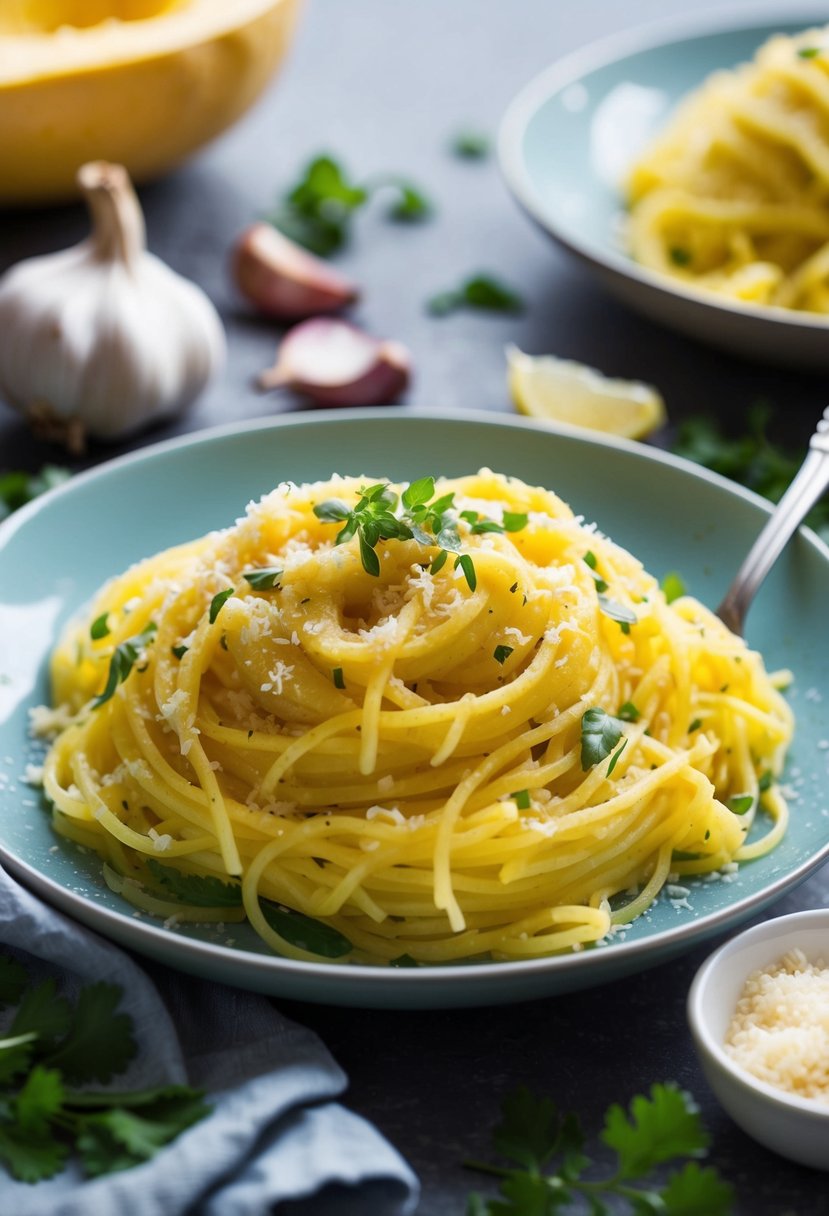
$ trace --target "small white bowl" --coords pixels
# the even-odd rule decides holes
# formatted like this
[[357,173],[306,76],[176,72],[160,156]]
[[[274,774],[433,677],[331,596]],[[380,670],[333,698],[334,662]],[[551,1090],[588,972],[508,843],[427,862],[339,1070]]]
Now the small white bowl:
[[697,973],[688,996],[688,1017],[705,1076],[724,1109],[745,1132],[764,1146],[797,1163],[829,1171],[829,1105],[798,1097],[760,1081],[737,1064],[724,1049],[726,1034],[748,975],[781,959],[790,950],[798,948],[813,962],[820,958],[829,964],[829,910],[814,910],[794,914],[767,921],[733,938],[710,956]]

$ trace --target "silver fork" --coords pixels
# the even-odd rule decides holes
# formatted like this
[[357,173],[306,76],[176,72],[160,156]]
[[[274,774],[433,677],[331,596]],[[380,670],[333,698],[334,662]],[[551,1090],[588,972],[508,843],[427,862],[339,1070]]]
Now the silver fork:
[[742,635],[746,615],[755,595],[793,533],[829,484],[829,406],[824,412],[810,441],[807,455],[801,467],[760,533],[738,571],[716,614],[736,634]]

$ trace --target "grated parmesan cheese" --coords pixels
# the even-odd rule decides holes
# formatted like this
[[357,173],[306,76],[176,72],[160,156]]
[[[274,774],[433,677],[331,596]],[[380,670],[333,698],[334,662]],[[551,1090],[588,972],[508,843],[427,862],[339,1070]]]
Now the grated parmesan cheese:
[[829,1105],[829,968],[821,959],[812,964],[798,948],[764,969],[755,971],[747,979],[726,1036],[725,1049],[734,1061],[759,1080],[791,1094]]

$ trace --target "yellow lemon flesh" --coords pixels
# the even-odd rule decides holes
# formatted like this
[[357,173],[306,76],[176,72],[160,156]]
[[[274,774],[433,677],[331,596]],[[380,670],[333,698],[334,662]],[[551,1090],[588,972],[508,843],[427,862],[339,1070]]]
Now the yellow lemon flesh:
[[665,403],[657,390],[643,383],[609,378],[586,365],[548,355],[535,357],[526,354],[511,345],[507,350],[509,390],[518,411],[539,420],[597,431],[625,438],[642,438],[658,428],[666,419]]
[[0,4],[0,146],[2,153],[0,204],[24,204],[65,199],[76,195],[75,174],[81,163],[100,159],[122,163],[137,182],[159,175],[234,122],[258,96],[285,53],[292,32],[300,0],[19,0]]

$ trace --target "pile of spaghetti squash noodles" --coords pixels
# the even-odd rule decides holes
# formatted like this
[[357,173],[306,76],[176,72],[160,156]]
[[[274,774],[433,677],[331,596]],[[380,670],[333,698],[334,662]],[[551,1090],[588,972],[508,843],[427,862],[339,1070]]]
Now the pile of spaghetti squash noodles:
[[[649,907],[672,871],[699,874],[771,849],[785,830],[786,806],[775,782],[792,732],[792,715],[759,657],[697,601],[685,595],[670,602],[636,558],[578,519],[554,493],[486,471],[434,487],[439,518],[390,538],[346,526],[363,484],[354,478],[274,489],[232,527],[142,561],[104,587],[88,610],[67,629],[52,657],[53,699],[68,720],[51,744],[43,775],[58,832],[101,853],[109,883],[138,907],[180,921],[248,919],[272,950],[298,959],[316,959],[272,912],[288,909],[330,927],[344,943],[340,956],[350,961],[442,963],[468,958],[525,959],[592,944]],[[760,841],[744,843],[761,802],[772,826]],[[389,512],[407,518],[398,485],[382,491]],[[210,891],[239,894],[239,902],[210,898]]]
[[806,31],[793,38],[778,34],[760,48],[752,62],[714,75],[686,99],[665,129],[635,164],[627,184],[630,213],[628,231],[630,252],[645,267],[675,276],[684,283],[740,302],[825,313],[829,312],[829,28]]

